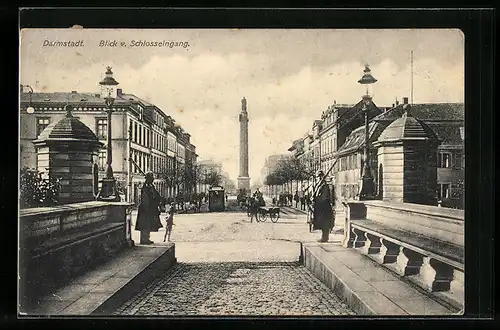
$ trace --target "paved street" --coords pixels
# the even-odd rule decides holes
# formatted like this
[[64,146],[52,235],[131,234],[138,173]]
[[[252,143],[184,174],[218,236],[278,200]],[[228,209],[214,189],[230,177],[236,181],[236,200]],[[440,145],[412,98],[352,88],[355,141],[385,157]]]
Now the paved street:
[[[349,315],[354,313],[304,267],[298,263],[300,248],[299,241],[314,242],[319,238],[319,232],[309,233],[305,215],[289,209],[282,213],[278,222],[251,223],[245,212],[235,211],[235,207],[229,207],[229,212],[217,213],[182,214],[175,216],[173,233],[171,239],[176,245],[177,265],[117,310],[116,314],[125,315]],[[153,241],[158,244],[162,244],[164,230],[151,235]],[[138,243],[139,233],[134,230],[134,240]],[[340,240],[340,236],[334,235],[331,240]]]
[[115,313],[119,315],[354,315],[353,311],[349,308],[305,268],[293,262],[279,262],[245,263],[239,262],[227,263],[185,263],[181,262],[159,280],[151,285],[138,296],[125,304]]

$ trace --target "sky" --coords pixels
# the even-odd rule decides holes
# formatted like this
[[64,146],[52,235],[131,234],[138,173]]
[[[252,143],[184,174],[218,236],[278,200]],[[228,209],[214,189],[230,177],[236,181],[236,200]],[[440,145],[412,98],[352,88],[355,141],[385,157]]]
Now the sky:
[[[108,65],[113,68],[114,76],[125,93],[131,93],[154,104],[171,116],[189,133],[201,159],[210,159],[221,162],[225,171],[236,181],[239,169],[239,128],[238,115],[241,110],[241,98],[246,97],[249,117],[249,173],[253,184],[260,181],[261,170],[268,155],[286,153],[292,142],[310,130],[313,123],[330,104],[356,104],[365,90],[356,82],[361,78],[365,63],[369,64],[373,75],[378,81],[373,86],[373,102],[380,106],[388,106],[404,97],[410,97],[411,83],[410,53],[413,49],[413,103],[464,102],[464,37],[460,30],[411,29],[369,30],[296,29],[292,30],[230,29],[205,30],[191,29],[177,30],[69,29],[26,29],[21,32],[20,61],[20,82],[33,86],[34,92],[99,92],[99,81]],[[172,47],[132,46],[132,42],[140,40],[178,42]],[[84,46],[72,47],[43,46],[49,41],[81,41]],[[117,40],[117,47],[101,46],[102,42]]]

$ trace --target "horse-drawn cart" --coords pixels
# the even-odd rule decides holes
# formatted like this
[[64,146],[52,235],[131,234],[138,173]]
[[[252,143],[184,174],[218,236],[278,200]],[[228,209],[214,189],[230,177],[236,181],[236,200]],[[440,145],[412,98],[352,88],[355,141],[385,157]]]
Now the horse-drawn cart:
[[258,208],[258,212],[257,221],[262,222],[266,221],[267,217],[269,217],[273,223],[277,222],[280,216],[280,208],[278,207],[271,207],[261,206]]

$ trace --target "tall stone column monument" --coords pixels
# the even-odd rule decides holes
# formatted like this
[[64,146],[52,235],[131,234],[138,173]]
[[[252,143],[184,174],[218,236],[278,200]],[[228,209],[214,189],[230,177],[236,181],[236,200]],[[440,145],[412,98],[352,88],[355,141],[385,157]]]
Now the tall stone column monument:
[[243,106],[239,115],[240,129],[240,143],[239,166],[238,189],[244,189],[249,192],[250,188],[250,178],[248,172],[249,163],[248,152],[248,117],[246,100],[244,97],[241,102]]

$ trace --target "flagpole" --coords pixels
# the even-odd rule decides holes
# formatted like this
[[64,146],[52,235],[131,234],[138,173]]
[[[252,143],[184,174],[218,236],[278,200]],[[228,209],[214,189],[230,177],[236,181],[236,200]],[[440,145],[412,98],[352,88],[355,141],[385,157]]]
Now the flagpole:
[[413,104],[413,49],[411,52],[411,100],[410,104],[414,105]]

